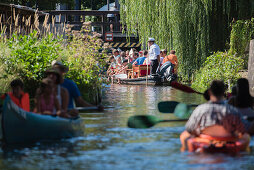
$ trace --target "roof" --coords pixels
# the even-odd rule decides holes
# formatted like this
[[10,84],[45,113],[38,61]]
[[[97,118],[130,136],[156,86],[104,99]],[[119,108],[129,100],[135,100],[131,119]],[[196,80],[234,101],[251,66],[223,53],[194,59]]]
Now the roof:
[[13,8],[17,9],[17,11],[16,12],[24,14],[34,14],[36,11],[38,15],[46,15],[47,13],[40,11],[38,11],[30,7],[19,5],[12,4],[8,4],[0,3],[0,11],[3,12],[11,12]]

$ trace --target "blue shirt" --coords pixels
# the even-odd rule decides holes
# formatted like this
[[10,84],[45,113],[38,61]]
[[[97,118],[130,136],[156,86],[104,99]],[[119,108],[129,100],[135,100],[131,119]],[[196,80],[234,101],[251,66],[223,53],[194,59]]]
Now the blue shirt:
[[135,65],[142,65],[144,61],[146,58],[147,57],[140,57],[136,59],[137,64]]
[[69,94],[69,100],[68,109],[73,109],[74,107],[74,99],[80,96],[81,96],[81,94],[76,84],[76,83],[69,79],[65,78],[63,84],[62,82],[61,86],[67,89]]

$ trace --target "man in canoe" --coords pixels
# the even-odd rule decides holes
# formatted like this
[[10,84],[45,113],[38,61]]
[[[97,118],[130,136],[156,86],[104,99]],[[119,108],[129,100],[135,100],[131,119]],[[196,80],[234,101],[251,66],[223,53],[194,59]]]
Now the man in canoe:
[[[61,86],[67,89],[69,93],[69,101],[68,108],[69,110],[74,109],[74,100],[79,106],[84,107],[91,107],[95,106],[85,101],[82,97],[78,87],[77,86],[75,82],[67,78],[64,78],[64,80]],[[69,68],[62,63],[62,62],[54,60],[52,63],[52,66],[59,69],[63,77],[64,77],[64,73],[65,75],[69,70]],[[103,110],[103,106],[98,106],[98,110]]]
[[149,53],[149,57],[151,65],[151,74],[154,75],[155,75],[160,64],[160,49],[158,45],[156,43],[155,45],[155,40],[154,38],[150,38],[148,39]]
[[224,92],[225,86],[223,82],[218,80],[212,82],[210,87],[208,91],[210,99],[207,103],[199,105],[193,112],[185,126],[186,130],[181,134],[180,138],[182,145],[182,150],[189,149],[187,146],[189,138],[198,137],[201,135],[208,135],[213,137],[234,138],[239,138],[243,137],[249,140],[249,136],[247,132],[249,128],[249,124],[243,119],[241,113],[239,113],[235,107],[225,104],[224,99]]

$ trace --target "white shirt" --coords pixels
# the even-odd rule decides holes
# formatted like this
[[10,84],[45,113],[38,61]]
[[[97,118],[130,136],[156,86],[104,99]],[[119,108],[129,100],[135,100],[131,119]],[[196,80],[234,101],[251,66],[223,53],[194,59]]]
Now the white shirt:
[[152,60],[156,60],[158,55],[160,55],[160,49],[158,45],[154,43],[154,44],[151,45],[149,51],[149,59]]

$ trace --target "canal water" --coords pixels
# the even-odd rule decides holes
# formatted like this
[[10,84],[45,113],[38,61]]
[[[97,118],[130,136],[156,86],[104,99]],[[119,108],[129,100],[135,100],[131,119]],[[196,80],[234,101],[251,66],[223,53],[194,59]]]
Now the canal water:
[[173,100],[191,104],[199,104],[205,102],[201,95],[195,94],[189,94],[167,87],[113,85],[106,87],[103,91],[103,104],[109,107],[102,113],[92,112],[82,113],[81,115],[84,120],[85,132],[85,136],[65,140],[32,144],[19,146],[9,146],[1,145],[0,156],[0,169],[26,169],[30,170],[39,169],[67,169],[106,170],[134,170],[183,169],[254,169],[254,151],[251,151],[254,144],[252,141],[250,151],[238,154],[234,156],[222,154],[199,154],[184,152],[180,152],[180,146],[179,135],[184,129],[184,122],[161,123],[149,129],[132,129],[127,127],[127,121],[130,116],[137,115],[153,115],[163,119],[177,119],[173,114],[163,114],[158,111],[157,106],[157,102]]

